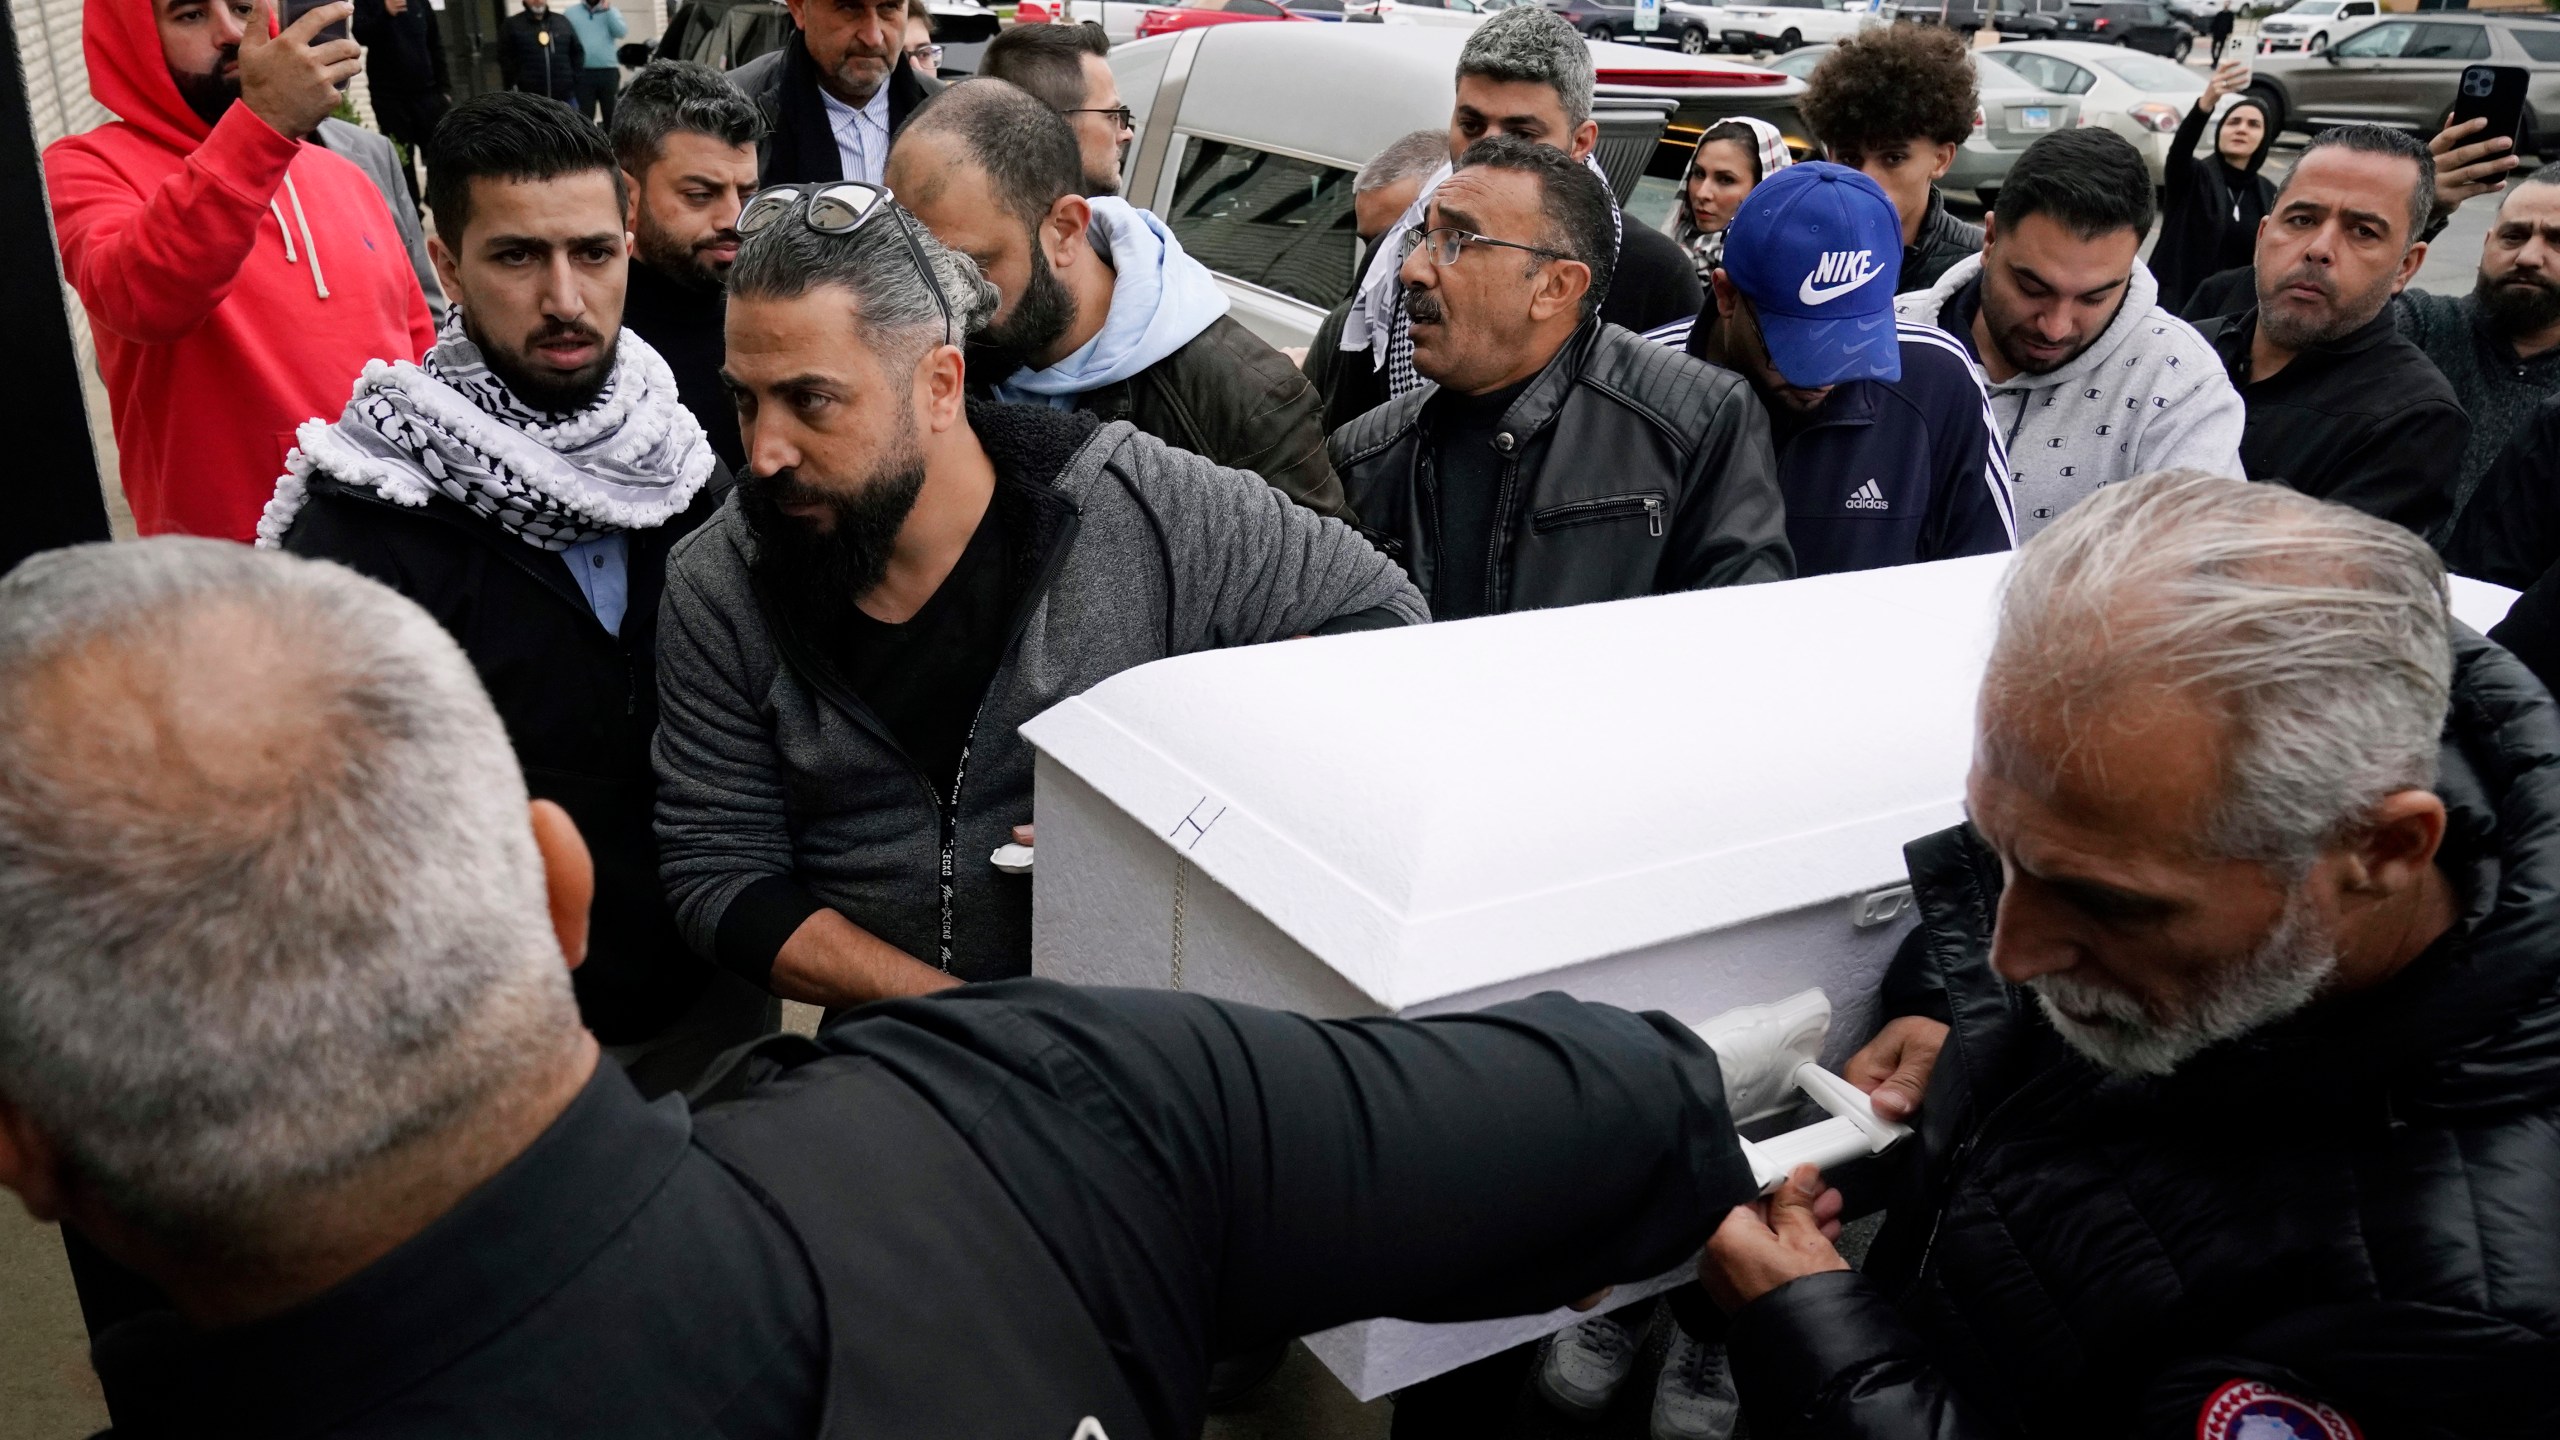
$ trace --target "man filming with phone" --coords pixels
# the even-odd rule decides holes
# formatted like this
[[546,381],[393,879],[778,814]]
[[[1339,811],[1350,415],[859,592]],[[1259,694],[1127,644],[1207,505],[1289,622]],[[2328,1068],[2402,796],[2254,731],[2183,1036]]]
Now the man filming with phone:
[[364,63],[358,44],[343,36],[352,6],[324,3],[278,30],[269,0],[87,0],[83,30],[91,91],[117,119],[48,147],[43,165],[65,272],[91,320],[113,415],[123,487],[140,531],[249,539],[302,419],[335,412],[368,360],[415,360],[434,339],[428,308],[381,193],[358,165],[307,141]]

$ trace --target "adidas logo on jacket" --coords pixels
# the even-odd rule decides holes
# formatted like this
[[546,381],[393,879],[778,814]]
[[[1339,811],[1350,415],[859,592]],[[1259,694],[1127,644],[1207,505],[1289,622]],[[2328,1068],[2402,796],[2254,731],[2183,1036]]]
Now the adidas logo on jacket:
[[[2115,317],[2086,352],[2043,376],[2019,373],[2002,382],[1986,377],[1995,421],[2009,459],[2019,541],[2023,542],[2102,485],[2169,468],[2189,467],[2236,478],[2244,477],[2239,451],[2246,418],[2244,406],[2216,353],[2194,328],[2158,306],[2158,284],[2145,266],[2136,263]],[[1956,264],[1932,287],[1898,297],[1897,312],[1904,321],[1933,324],[1952,335],[1979,359],[1972,332],[1979,303],[1982,260],[1977,254]]]

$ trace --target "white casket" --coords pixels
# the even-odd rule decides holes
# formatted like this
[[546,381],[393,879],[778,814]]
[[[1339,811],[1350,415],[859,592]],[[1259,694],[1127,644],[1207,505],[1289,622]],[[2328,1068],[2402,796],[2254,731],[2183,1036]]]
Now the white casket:
[[[1326,1016],[1463,1010],[1547,989],[1696,1021],[1819,985],[1835,1008],[1825,1063],[1835,1064],[1869,1031],[1878,978],[1909,922],[1903,843],[1959,820],[1978,682],[2006,557],[1995,556],[1185,656],[1124,673],[1038,716],[1023,731],[1037,748],[1034,971],[1074,983],[1172,987]],[[1352,1326],[1309,1341],[1363,1399],[1564,1324],[1562,1313],[1481,1327]],[[2456,612],[2484,630],[2514,597],[2498,587],[2456,581]]]

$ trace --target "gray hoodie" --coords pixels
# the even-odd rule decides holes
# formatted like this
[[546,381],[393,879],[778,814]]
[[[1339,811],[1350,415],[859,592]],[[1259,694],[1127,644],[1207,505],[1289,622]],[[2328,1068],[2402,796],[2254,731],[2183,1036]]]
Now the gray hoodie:
[[1427,621],[1423,600],[1398,567],[1347,525],[1303,509],[1250,473],[1221,468],[1122,424],[1026,406],[971,406],[971,419],[1000,476],[985,523],[1008,525],[1022,574],[1012,640],[983,699],[954,802],[941,795],[837,674],[826,638],[801,634],[762,602],[749,574],[755,541],[733,498],[671,553],[660,620],[657,826],[663,878],[683,933],[697,951],[760,982],[787,934],[818,907],[829,907],[910,955],[973,981],[1028,973],[1031,879],[994,870],[988,857],[1032,816],[1032,750],[1017,734],[1025,720],[1121,671],[1166,656],[1298,636],[1367,611],[1384,624]]
[[[2088,350],[2046,375],[2019,373],[2004,381],[1987,380],[1994,420],[2008,448],[2020,543],[2101,486],[2170,468],[2189,468],[2245,479],[2239,453],[2246,418],[2244,406],[2215,351],[2193,327],[2158,306],[2158,285],[2148,269],[2137,262],[2114,319]],[[1982,272],[1979,254],[1954,265],[1934,286],[1896,299],[1899,318],[1944,328],[1973,350],[1972,319],[1978,296],[1954,303]]]

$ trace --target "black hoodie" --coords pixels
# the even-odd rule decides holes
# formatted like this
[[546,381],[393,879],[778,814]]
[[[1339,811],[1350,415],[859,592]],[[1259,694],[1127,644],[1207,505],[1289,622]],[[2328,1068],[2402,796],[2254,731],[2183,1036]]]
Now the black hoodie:
[[2218,145],[2221,125],[2243,104],[2257,110],[2263,120],[2272,120],[2257,102],[2243,96],[2214,121],[2216,148],[2213,154],[2200,158],[2193,153],[2211,116],[2191,106],[2170,144],[2164,175],[2165,196],[2160,234],[2149,265],[2160,286],[2160,305],[2181,314],[2196,286],[2209,275],[2251,262],[2257,224],[2271,207],[2276,187],[2260,173],[2275,134],[2271,122],[2245,169],[2236,169],[2221,158]]

